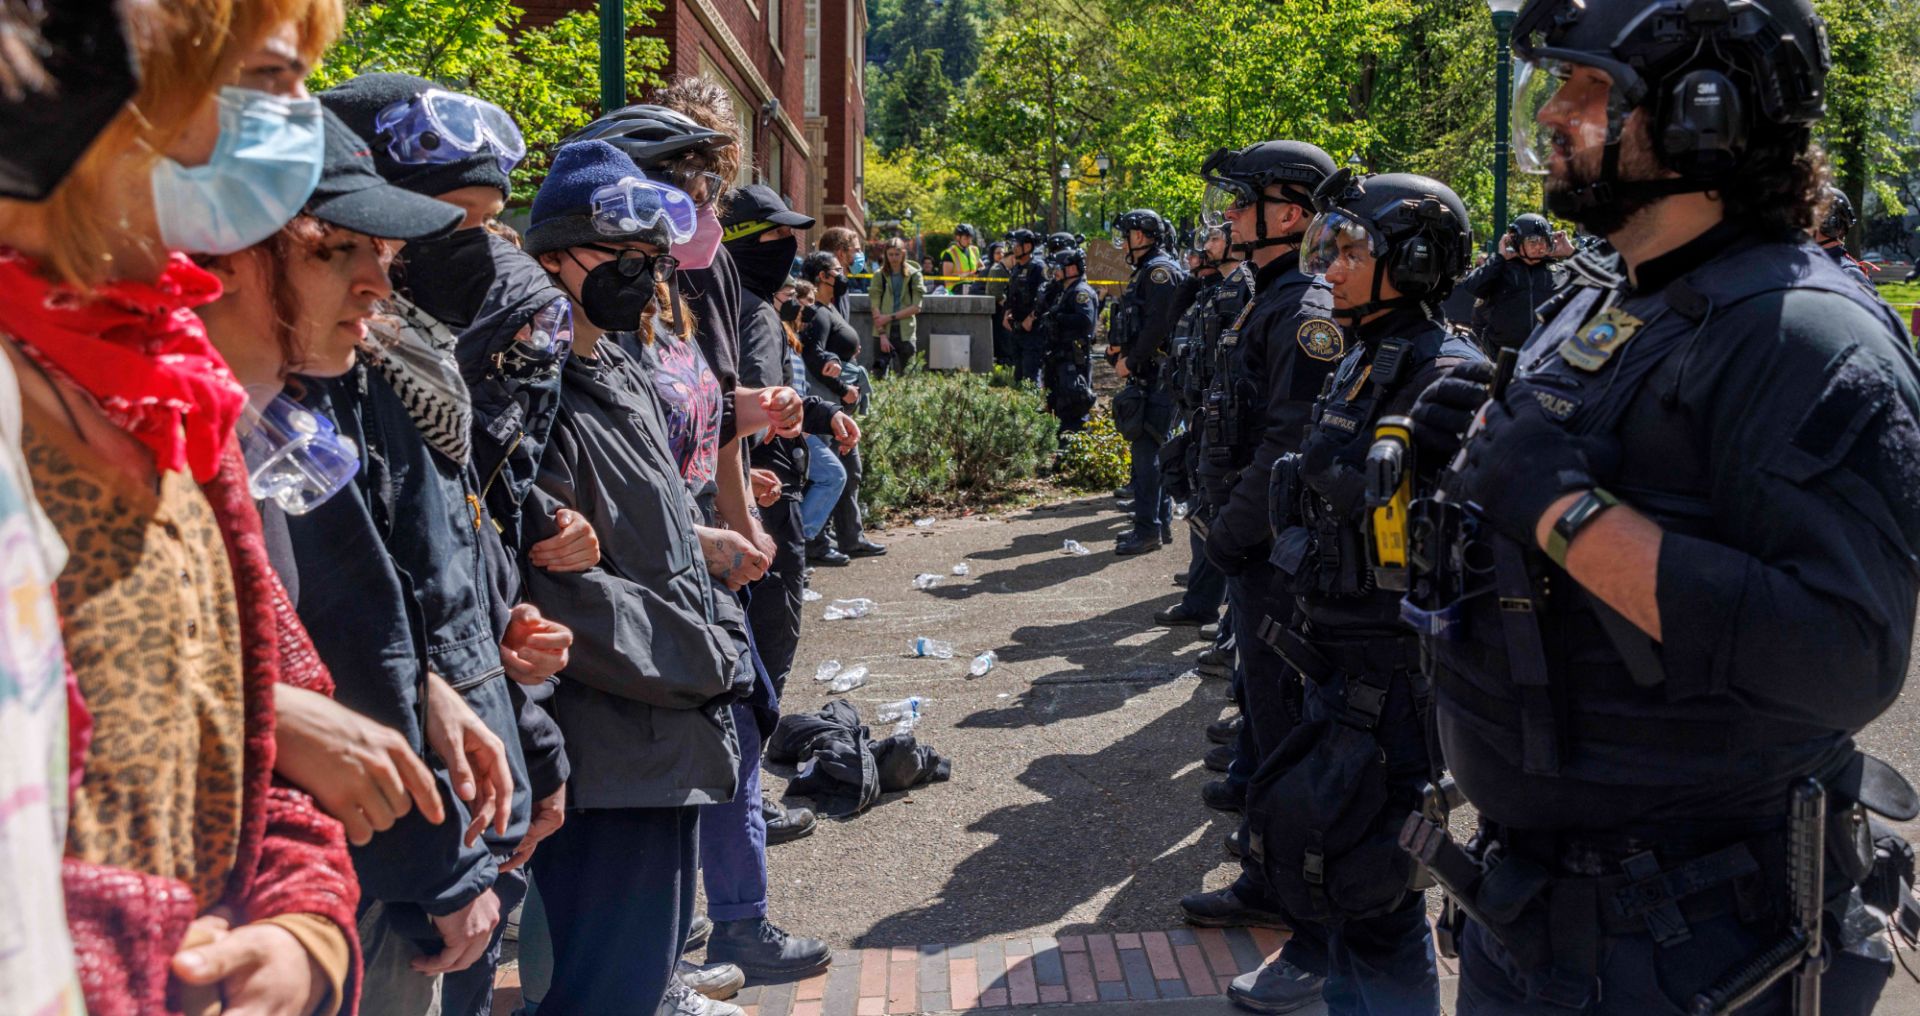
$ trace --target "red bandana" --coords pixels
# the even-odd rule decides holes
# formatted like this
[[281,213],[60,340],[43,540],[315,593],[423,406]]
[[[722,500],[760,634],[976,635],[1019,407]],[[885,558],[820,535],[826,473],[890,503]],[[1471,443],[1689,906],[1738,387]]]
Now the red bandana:
[[162,471],[190,469],[197,482],[207,482],[215,473],[247,397],[207,337],[203,323],[191,309],[219,298],[220,281],[180,254],[173,254],[161,275],[152,282],[118,281],[106,284],[89,296],[41,277],[33,260],[0,246],[0,332],[15,338],[36,361],[90,393],[114,423],[148,447]]

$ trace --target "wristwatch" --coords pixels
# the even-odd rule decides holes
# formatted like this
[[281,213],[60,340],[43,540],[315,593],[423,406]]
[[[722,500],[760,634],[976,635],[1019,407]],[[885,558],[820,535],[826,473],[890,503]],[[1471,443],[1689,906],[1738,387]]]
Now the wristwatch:
[[1556,519],[1547,538],[1545,550],[1550,559],[1561,568],[1566,568],[1566,558],[1574,537],[1606,510],[1620,503],[1615,496],[1601,488],[1596,487],[1583,493]]

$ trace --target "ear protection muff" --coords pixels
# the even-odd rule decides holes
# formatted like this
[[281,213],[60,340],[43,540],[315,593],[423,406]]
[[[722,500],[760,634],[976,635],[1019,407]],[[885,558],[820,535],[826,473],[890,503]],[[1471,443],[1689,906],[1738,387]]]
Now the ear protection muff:
[[1419,298],[1430,294],[1440,281],[1441,259],[1432,239],[1424,234],[1419,234],[1402,241],[1393,251],[1388,264],[1388,277],[1396,289],[1404,296]]
[[1690,180],[1711,180],[1723,178],[1736,169],[1747,143],[1747,118],[1739,90],[1723,72],[1711,69],[1697,69],[1684,75],[1666,92],[1661,104],[1655,144],[1662,165]]

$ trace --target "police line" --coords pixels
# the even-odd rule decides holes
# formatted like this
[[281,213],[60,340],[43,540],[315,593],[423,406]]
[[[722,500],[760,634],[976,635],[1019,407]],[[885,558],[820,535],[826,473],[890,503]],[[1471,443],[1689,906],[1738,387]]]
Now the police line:
[[[928,281],[972,283],[1005,285],[1010,284],[1011,279],[976,276],[931,276],[922,274],[921,279]],[[1125,280],[1099,280],[1087,279],[1088,284],[1095,285],[1126,286]],[[849,273],[847,277],[851,279],[874,279],[874,273]]]

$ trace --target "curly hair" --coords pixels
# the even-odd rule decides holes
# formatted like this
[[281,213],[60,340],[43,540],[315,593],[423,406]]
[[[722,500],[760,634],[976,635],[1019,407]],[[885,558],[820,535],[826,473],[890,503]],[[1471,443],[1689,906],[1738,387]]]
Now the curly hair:
[[1811,141],[1810,129],[1804,127],[1769,132],[1769,136],[1757,136],[1727,185],[1718,191],[1729,220],[1748,222],[1769,235],[1811,235],[1820,218],[1830,174],[1825,152]]
[[681,160],[698,160],[704,163],[703,168],[730,182],[736,178],[740,168],[739,123],[729,89],[723,84],[709,76],[681,76],[652,94],[653,102],[686,116],[705,128],[726,135],[730,143],[702,153],[690,153]]

